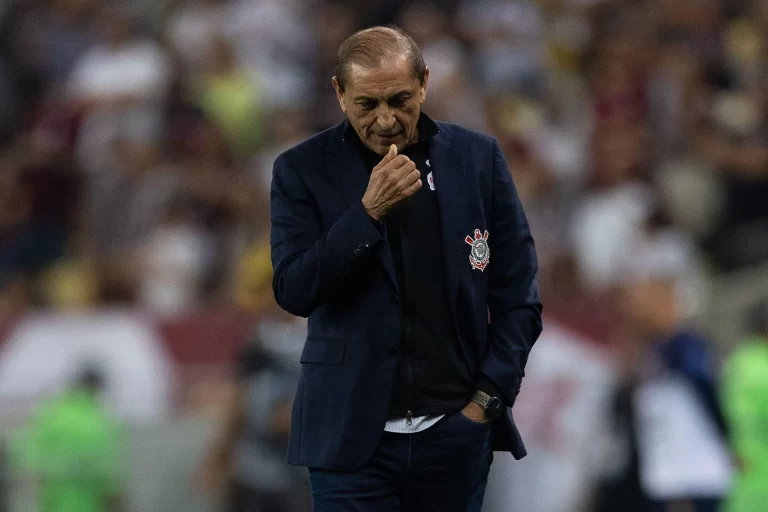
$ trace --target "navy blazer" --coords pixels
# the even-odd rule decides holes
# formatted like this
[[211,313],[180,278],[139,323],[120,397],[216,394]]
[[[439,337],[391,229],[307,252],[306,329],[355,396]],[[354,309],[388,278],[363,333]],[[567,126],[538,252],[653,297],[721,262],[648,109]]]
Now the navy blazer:
[[[307,339],[301,356],[302,370],[293,407],[288,463],[333,470],[354,470],[365,464],[374,453],[385,427],[397,361],[388,348],[400,344],[402,311],[396,298],[398,285],[388,242],[361,205],[370,175],[356,146],[344,140],[347,121],[316,135],[280,155],[275,162],[271,193],[271,240],[274,296],[281,307],[293,314],[309,318]],[[534,243],[508,168],[496,138],[438,121],[439,133],[430,141],[429,152],[441,219],[447,296],[457,332],[464,345],[475,348],[466,353],[470,370],[488,377],[502,393],[509,412],[493,422],[494,450],[511,451],[517,459],[527,454],[511,413],[529,353],[542,328]],[[473,269],[467,236],[474,236],[475,230],[488,231],[489,262],[485,270]]]

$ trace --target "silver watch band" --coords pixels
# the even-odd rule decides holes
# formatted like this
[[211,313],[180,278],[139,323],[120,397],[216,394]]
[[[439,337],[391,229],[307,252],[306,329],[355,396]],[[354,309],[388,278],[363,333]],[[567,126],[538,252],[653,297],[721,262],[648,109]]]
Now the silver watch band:
[[481,405],[485,409],[486,409],[492,397],[483,391],[477,390],[473,396],[471,400],[472,401]]

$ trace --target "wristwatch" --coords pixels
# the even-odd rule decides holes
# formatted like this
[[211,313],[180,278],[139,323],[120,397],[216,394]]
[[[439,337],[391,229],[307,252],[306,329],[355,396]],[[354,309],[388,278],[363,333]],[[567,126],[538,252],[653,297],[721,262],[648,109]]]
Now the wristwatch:
[[486,416],[490,419],[495,419],[506,411],[506,405],[498,398],[492,396],[482,391],[476,391],[471,400],[483,407]]

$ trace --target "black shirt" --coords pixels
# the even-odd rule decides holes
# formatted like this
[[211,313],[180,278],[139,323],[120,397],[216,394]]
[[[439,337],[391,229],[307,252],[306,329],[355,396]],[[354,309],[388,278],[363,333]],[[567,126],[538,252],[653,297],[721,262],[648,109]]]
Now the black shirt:
[[[432,170],[429,158],[429,142],[438,132],[438,126],[423,113],[418,122],[418,141],[401,152],[410,158],[421,172],[422,188],[408,200],[389,213],[384,219],[386,238],[392,250],[393,261],[399,284],[402,315],[401,343],[398,353],[398,375],[395,381],[390,407],[391,416],[403,417],[414,416],[455,412],[467,404],[476,388],[476,377],[467,366],[450,311],[446,290],[442,232],[437,194],[430,184]],[[345,139],[357,145],[370,173],[383,158],[365,146],[350,125]]]

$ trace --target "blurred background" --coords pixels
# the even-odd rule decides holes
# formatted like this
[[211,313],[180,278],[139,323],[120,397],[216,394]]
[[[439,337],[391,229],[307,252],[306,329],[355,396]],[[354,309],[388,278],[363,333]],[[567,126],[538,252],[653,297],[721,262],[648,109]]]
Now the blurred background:
[[[674,499],[684,508],[689,499],[728,497],[730,510],[768,510],[768,200],[768,0],[368,0],[4,0],[0,10],[0,511],[307,511],[305,472],[282,464],[305,324],[280,312],[272,300],[268,237],[271,166],[280,151],[342,120],[330,81],[339,44],[356,29],[395,22],[416,39],[431,70],[425,113],[495,135],[502,145],[537,242],[546,328],[530,359],[526,381],[514,411],[531,455],[521,462],[497,453],[484,510],[532,512],[625,511],[644,499]],[[670,375],[690,384],[681,399],[670,389]],[[653,434],[654,428],[677,433],[668,446]]]

